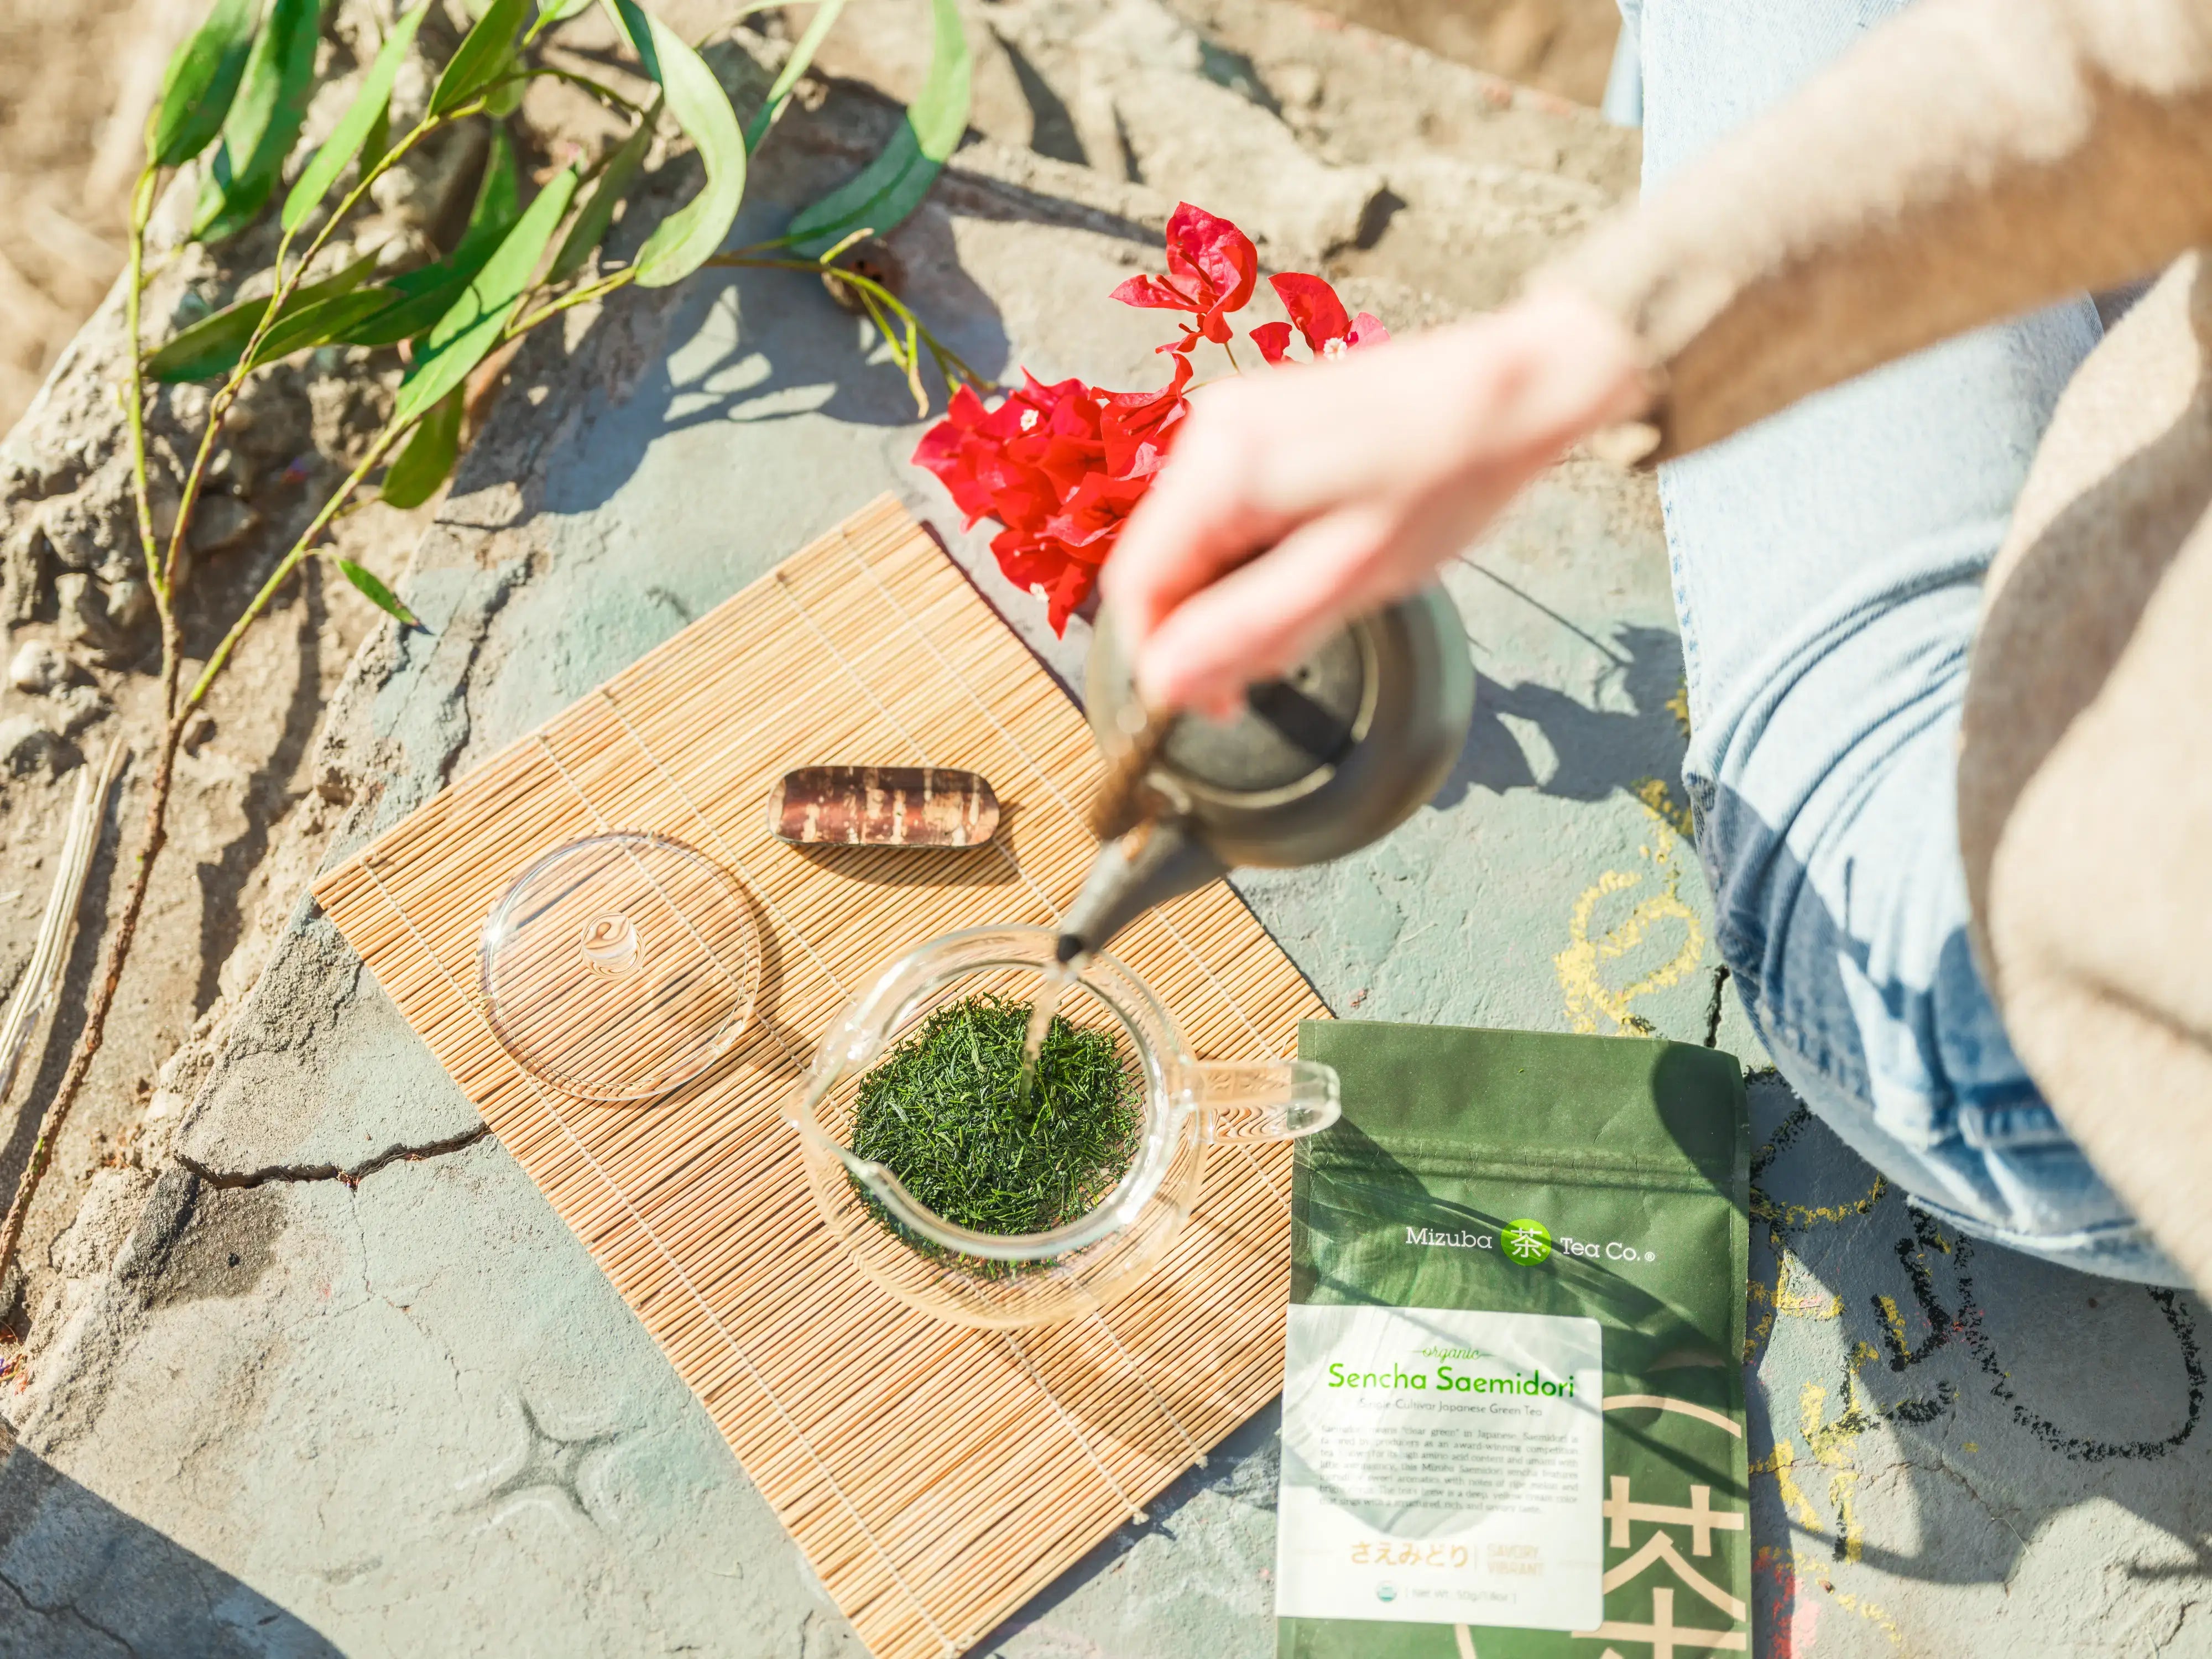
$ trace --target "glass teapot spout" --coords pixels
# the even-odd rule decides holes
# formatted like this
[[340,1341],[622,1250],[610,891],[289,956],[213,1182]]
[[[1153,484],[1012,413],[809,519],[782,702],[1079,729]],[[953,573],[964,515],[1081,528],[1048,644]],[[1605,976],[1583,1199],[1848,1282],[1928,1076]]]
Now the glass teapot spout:
[[1227,866],[1206,842],[1198,838],[1196,824],[1188,817],[1161,817],[1139,825],[1120,840],[1101,847],[1081,891],[1063,919],[1054,950],[1061,964],[1090,957],[1137,915],[1170,899],[1201,888],[1227,872]]

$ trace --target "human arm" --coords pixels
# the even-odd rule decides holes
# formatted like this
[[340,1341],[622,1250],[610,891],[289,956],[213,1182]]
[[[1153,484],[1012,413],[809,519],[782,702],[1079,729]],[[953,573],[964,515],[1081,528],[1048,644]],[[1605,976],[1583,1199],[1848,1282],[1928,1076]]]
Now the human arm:
[[1108,596],[1142,639],[1139,684],[1154,702],[1218,707],[1348,616],[1412,588],[1480,530],[1518,486],[1578,438],[1633,415],[1653,423],[1660,458],[1709,444],[1812,392],[1978,323],[2134,275],[2212,235],[2212,5],[2189,0],[1924,0],[1532,283],[1532,298],[1495,316],[1316,368],[1209,391],[1107,569]]

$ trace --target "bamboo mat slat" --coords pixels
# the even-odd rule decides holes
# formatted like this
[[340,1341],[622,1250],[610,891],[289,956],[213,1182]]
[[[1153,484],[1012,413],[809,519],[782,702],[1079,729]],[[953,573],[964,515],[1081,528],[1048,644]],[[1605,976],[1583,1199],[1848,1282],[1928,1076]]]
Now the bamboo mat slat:
[[[1095,781],[1096,752],[1078,712],[922,529],[885,496],[454,784],[315,884],[316,897],[661,1346],[878,1659],[921,1659],[967,1649],[1084,1555],[1279,1391],[1288,1267],[1289,1149],[1231,1146],[1210,1154],[1200,1208],[1147,1286],[1102,1316],[1013,1334],[963,1330],[904,1309],[857,1275],[818,1223],[782,1109],[829,1021],[895,955],[945,931],[994,922],[1051,923],[1078,891],[1097,846],[1078,811]],[[558,1093],[518,1066],[493,1036],[477,997],[477,941],[486,917],[521,867],[564,841],[611,829],[657,832],[691,844],[735,876],[757,907],[763,978],[750,1024],[730,1055],[693,1083],[646,1106],[606,1106]],[[1291,1053],[1298,1019],[1325,1012],[1299,974],[1223,884],[1142,917],[1115,949],[1160,992],[1201,1055],[1231,1060]],[[991,778],[1006,811],[997,842],[981,851],[812,858],[769,835],[763,802],[784,770],[830,761],[969,768]]]

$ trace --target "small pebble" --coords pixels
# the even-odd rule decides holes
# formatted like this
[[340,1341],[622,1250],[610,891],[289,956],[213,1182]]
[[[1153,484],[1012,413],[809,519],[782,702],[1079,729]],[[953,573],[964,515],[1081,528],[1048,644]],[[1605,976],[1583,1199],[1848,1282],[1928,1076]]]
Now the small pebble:
[[204,498],[197,506],[188,542],[193,552],[205,554],[227,550],[239,544],[261,525],[261,516],[250,505],[233,495],[217,494]]
[[17,690],[35,695],[48,695],[64,687],[75,677],[73,665],[66,656],[50,643],[37,640],[27,641],[16,651],[9,665],[9,681]]
[[61,735],[72,739],[112,712],[106,698],[93,685],[80,685],[69,688],[58,699],[62,710]]
[[66,746],[50,729],[27,715],[17,715],[0,720],[0,770],[21,778],[40,773],[56,776],[74,761]]
[[1273,88],[1283,104],[1295,107],[1312,107],[1321,102],[1324,88],[1322,74],[1317,67],[1308,63],[1293,62],[1276,67],[1269,76]]

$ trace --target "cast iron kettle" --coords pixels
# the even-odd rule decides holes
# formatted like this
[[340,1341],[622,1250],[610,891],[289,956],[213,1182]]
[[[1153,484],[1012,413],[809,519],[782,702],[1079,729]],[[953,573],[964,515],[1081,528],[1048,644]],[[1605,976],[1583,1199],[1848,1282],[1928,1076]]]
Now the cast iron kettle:
[[[1102,848],[1084,888],[1063,921],[1059,954],[1063,962],[1096,951],[1139,914],[1242,866],[1289,867],[1322,862],[1357,851],[1388,834],[1435,794],[1462,749],[1473,714],[1476,682],[1459,615],[1442,586],[1433,586],[1350,624],[1284,678],[1251,686],[1243,714],[1224,724],[1191,715],[1174,726],[1144,779],[1162,809],[1148,822]],[[1091,648],[1086,675],[1086,715],[1103,748],[1111,754],[1146,723],[1109,607]]]

